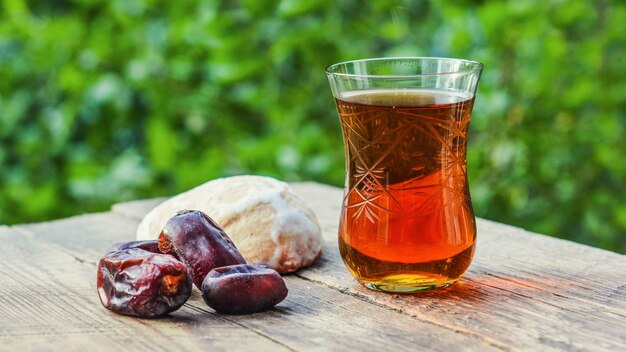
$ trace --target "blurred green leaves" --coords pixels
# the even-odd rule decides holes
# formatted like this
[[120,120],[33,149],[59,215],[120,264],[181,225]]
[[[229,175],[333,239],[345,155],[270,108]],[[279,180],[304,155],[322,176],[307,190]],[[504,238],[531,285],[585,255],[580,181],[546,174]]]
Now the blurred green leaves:
[[65,0],[35,1],[13,0],[1,2],[0,20],[0,223],[28,222],[105,209],[112,203],[129,199],[174,194],[216,177],[246,173],[264,174],[287,180],[313,180],[338,185],[343,184],[343,148],[332,99],[323,70],[330,63],[365,57],[426,55],[471,58],[485,63],[471,129],[467,163],[476,215],[626,253],[626,163],[621,162],[626,151],[624,139],[626,128],[626,4],[611,0],[501,1],[386,0],[371,2],[351,0],[329,1],[260,1]]

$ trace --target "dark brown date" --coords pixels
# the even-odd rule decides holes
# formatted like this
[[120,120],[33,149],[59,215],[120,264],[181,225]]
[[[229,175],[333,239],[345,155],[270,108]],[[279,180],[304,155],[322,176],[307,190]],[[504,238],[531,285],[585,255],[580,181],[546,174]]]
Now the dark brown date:
[[149,318],[160,317],[178,309],[186,302],[190,295],[192,286],[192,281],[185,264],[170,255],[152,252],[133,245],[125,244],[118,244],[106,255],[99,262],[97,272],[97,288],[100,301],[104,307],[120,314]]
[[244,264],[215,268],[207,275],[202,284],[202,296],[207,305],[219,312],[230,314],[247,314],[261,311],[271,308],[286,298],[288,291],[284,281],[278,272],[263,265],[256,265]]
[[244,258],[224,231],[208,216],[200,211],[186,210],[180,212],[169,220],[164,227],[158,239],[159,249],[162,253],[174,253],[190,268],[193,282],[200,289],[205,276],[214,268],[230,265],[246,263]]

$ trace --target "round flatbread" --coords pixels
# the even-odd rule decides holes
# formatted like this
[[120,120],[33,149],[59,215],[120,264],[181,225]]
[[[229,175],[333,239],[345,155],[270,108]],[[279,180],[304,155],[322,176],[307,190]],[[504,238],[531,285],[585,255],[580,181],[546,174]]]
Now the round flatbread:
[[185,209],[202,211],[215,220],[225,231],[245,258],[249,264],[263,264],[282,273],[292,272],[309,265],[321,254],[322,239],[320,226],[315,215],[302,198],[294,192],[288,184],[269,177],[255,176],[234,176],[210,181],[195,188],[171,198],[157,206],[147,214],[139,225],[137,231],[137,239],[141,240],[157,238],[166,222],[178,212]]

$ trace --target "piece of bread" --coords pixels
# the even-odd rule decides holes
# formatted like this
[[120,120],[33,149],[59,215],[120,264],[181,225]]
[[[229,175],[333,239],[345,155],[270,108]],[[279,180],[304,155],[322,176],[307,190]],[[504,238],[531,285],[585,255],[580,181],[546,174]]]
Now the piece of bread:
[[314,213],[305,203],[303,199],[295,193],[288,184],[269,177],[253,176],[234,176],[210,181],[195,188],[171,198],[153,209],[144,218],[137,228],[137,239],[141,240],[157,238],[166,222],[179,211],[186,209],[202,211],[215,220],[225,231],[248,262],[252,264],[264,264],[282,273],[292,272],[309,265],[321,254],[322,239],[320,226]]

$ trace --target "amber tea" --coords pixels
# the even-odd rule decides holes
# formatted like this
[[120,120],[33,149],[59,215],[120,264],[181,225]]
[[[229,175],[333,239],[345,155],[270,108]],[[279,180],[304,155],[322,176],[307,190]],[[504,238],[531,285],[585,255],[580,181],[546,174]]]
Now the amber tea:
[[340,226],[339,245],[342,256],[350,271],[363,283],[383,289],[387,286],[443,286],[457,280],[469,266],[474,250],[476,232],[466,176],[465,155],[467,131],[471,115],[473,100],[471,96],[451,92],[427,90],[376,90],[345,93],[336,101],[346,148],[348,167],[346,178],[347,186]]
[[446,287],[457,281],[469,267],[475,249],[476,229],[466,173],[466,143],[476,89],[483,66],[476,61],[442,58],[413,57],[368,59],[345,62],[329,66],[326,71],[338,111],[344,141],[346,161],[346,176],[339,231],[339,249],[346,267],[359,282],[372,289],[390,292],[418,292]]

